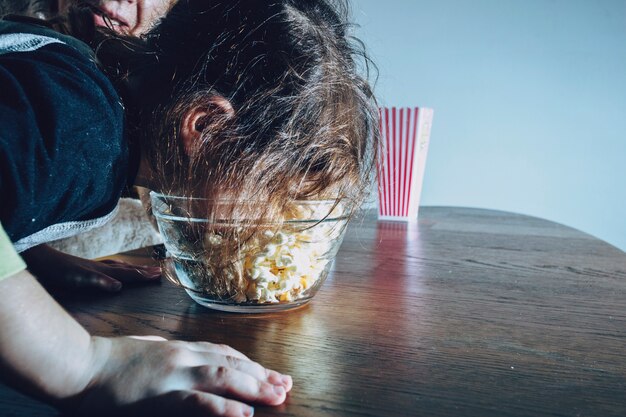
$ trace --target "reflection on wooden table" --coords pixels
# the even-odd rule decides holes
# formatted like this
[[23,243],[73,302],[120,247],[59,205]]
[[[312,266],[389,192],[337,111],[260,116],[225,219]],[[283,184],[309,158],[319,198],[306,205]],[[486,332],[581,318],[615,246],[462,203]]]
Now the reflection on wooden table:
[[[484,210],[442,207],[421,209],[419,225],[375,221],[374,212],[352,223],[328,281],[309,305],[289,312],[257,315],[239,315],[215,312],[195,304],[184,291],[167,282],[147,287],[126,288],[121,295],[56,295],[59,300],[91,333],[103,335],[151,334],[173,339],[200,340],[229,344],[270,368],[293,375],[295,386],[285,405],[277,408],[257,407],[256,415],[313,416],[419,416],[626,415],[626,254],[600,240],[552,222],[509,213]],[[0,415],[54,415],[55,411],[4,387],[0,388]],[[142,252],[117,258],[139,263],[150,262],[151,248]]]

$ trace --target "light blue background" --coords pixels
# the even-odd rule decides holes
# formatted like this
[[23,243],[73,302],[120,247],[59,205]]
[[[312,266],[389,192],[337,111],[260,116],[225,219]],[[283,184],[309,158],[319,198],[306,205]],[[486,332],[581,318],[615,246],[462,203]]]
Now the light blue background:
[[383,105],[434,107],[435,115],[422,197],[424,205],[454,205],[500,209],[537,216],[573,226],[626,250],[626,0],[353,0],[353,15],[361,27],[355,31],[365,42],[380,71],[376,91]]

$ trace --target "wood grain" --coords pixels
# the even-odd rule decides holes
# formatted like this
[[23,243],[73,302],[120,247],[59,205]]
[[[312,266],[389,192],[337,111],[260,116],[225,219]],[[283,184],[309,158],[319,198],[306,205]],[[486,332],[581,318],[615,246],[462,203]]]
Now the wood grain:
[[[213,312],[195,304],[183,291],[166,282],[148,287],[127,288],[118,296],[94,296],[56,295],[66,307],[91,333],[106,335],[150,334],[185,340],[205,340],[232,345],[265,365],[294,376],[295,386],[286,404],[277,408],[257,407],[255,415],[308,416],[625,416],[626,408],[626,254],[596,238],[552,222],[510,213],[466,208],[422,207],[418,226],[376,221],[373,212],[353,222],[328,280],[309,306],[289,312],[260,315],[241,315]],[[0,416],[51,416],[54,410],[0,386]],[[125,258],[144,263],[149,258],[137,256]]]

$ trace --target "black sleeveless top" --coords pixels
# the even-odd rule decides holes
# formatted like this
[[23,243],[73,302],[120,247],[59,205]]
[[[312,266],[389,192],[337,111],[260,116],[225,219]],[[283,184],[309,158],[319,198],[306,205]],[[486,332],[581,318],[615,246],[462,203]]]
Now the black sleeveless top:
[[0,222],[19,252],[38,244],[76,234],[101,224],[110,218],[129,179],[129,147],[124,135],[124,112],[120,99],[113,86],[97,66],[90,48],[77,40],[38,25],[0,20]]

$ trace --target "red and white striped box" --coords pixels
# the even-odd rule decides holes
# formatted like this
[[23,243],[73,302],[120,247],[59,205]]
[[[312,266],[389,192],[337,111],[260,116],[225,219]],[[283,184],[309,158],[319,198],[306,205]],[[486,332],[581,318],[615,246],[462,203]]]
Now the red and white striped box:
[[427,108],[393,108],[380,108],[380,118],[381,144],[377,166],[377,173],[379,197],[379,220],[417,221],[420,198],[433,117],[433,109]]

